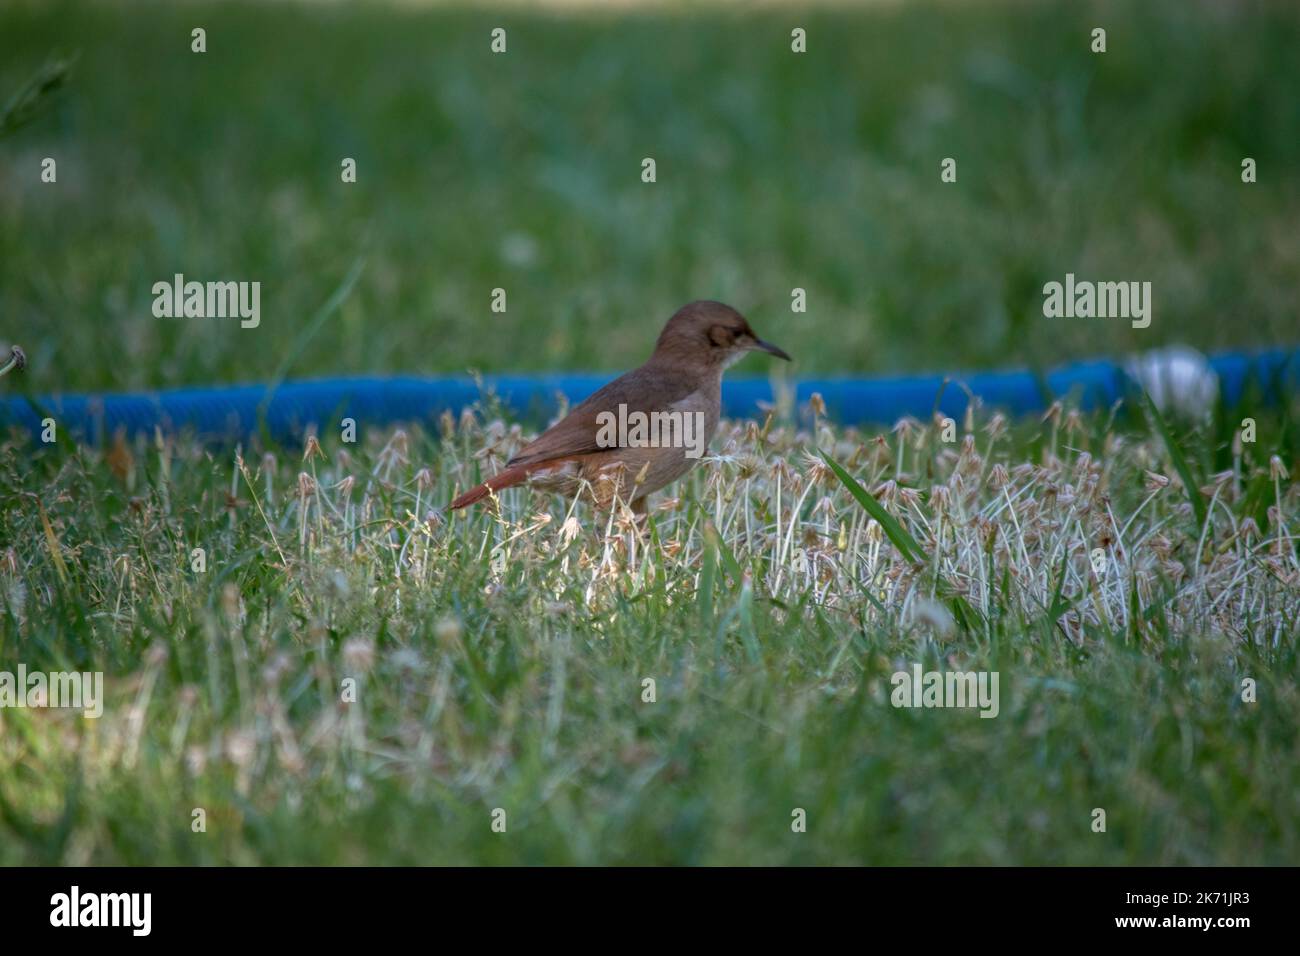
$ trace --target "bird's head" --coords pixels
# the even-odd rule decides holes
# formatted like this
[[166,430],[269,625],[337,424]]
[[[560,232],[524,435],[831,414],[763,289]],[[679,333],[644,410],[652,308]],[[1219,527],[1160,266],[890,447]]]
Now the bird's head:
[[724,368],[734,363],[751,351],[762,351],[788,361],[792,358],[782,349],[759,338],[750,327],[744,316],[731,307],[716,301],[701,300],[687,304],[677,311],[667,323],[656,344],[655,357],[661,360]]

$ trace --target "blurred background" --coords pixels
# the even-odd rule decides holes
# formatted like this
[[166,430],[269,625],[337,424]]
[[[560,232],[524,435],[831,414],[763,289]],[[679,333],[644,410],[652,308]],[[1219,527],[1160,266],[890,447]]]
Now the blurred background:
[[[1026,2],[723,6],[557,4],[453,7],[415,3],[6,3],[0,6],[0,104],[54,58],[75,58],[67,83],[33,121],[0,140],[0,339],[26,348],[30,389],[53,392],[268,380],[287,361],[289,376],[623,369],[643,361],[665,317],[690,298],[721,298],[799,359],[792,373],[870,374],[1037,364],[1184,342],[1205,350],[1300,341],[1300,6],[1287,2]],[[1041,286],[1070,272],[1084,279],[1152,281],[1155,320],[1143,331],[1122,320],[1045,320]],[[261,326],[243,330],[236,319],[155,319],[151,286],[180,272],[192,280],[261,281]],[[309,335],[310,321],[356,267],[361,271],[340,305]],[[958,183],[940,182],[942,158],[958,159]],[[40,182],[41,159],[57,158],[57,184]],[[1242,157],[1256,159],[1259,183],[1241,183]],[[492,28],[507,29],[507,53],[489,51]],[[357,183],[340,182],[342,158],[357,159]],[[1107,53],[1090,52],[1090,31],[1107,29]],[[806,29],[808,53],[791,53],[792,28]],[[207,30],[207,53],[190,52],[192,28]],[[807,313],[790,311],[792,288],[807,290]],[[657,160],[657,183],[641,182],[642,158]],[[507,312],[490,311],[495,287],[507,290]],[[752,358],[741,371],[765,375],[768,365]]]

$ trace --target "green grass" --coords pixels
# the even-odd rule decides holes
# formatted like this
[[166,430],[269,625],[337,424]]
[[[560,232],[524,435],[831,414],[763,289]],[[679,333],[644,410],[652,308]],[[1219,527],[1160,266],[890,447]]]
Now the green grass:
[[[109,699],[98,721],[60,710],[0,708],[0,863],[905,863],[1284,864],[1300,860],[1300,560],[1300,408],[1264,409],[1252,400],[1199,424],[1156,421],[1145,408],[1010,422],[981,409],[956,445],[943,445],[932,421],[859,432],[820,418],[725,424],[704,464],[657,501],[646,537],[627,520],[522,490],[449,521],[440,507],[507,458],[537,423],[502,421],[490,402],[464,418],[320,438],[323,449],[203,447],[183,435],[89,448],[0,439],[0,670],[103,670]],[[629,367],[643,357],[665,316],[689,298],[721,297],[796,356],[795,375],[1035,363],[1184,341],[1202,348],[1289,343],[1295,335],[1300,11],[1288,4],[887,4],[854,11],[559,14],[312,5],[18,4],[0,9],[0,105],[56,57],[76,58],[66,82],[28,122],[0,138],[0,335],[25,347],[29,364],[0,383],[40,393],[348,373]],[[1040,289],[1067,273],[1154,282],[1154,324],[1044,320]],[[262,281],[262,326],[152,318],[150,286],[180,270],[190,278]],[[1000,673],[999,716],[890,706],[890,676],[913,665]],[[508,26],[509,54],[488,54],[488,30]],[[791,25],[808,28],[810,54],[789,54]],[[1108,27],[1110,53],[1088,53],[1089,29]],[[1244,415],[1258,419],[1257,444],[1234,440]],[[342,156],[359,159],[357,185],[337,181]],[[942,157],[959,158],[958,184],[939,183]],[[192,26],[208,29],[208,54],[189,53]],[[1244,155],[1259,160],[1260,183],[1239,182]],[[45,155],[58,157],[58,184],[38,182]],[[658,158],[658,184],[638,181],[645,155]],[[809,290],[807,313],[788,310],[793,286]],[[504,316],[488,310],[496,286],[510,295]],[[492,809],[507,811],[507,833],[491,832]]]
[[[1251,445],[1233,455],[1229,428],[1208,427],[1177,439],[1205,485],[1209,525],[1198,529],[1163,439],[1135,419],[1121,429],[1082,415],[1015,427],[982,416],[970,441],[944,446],[931,425],[882,438],[820,425],[815,438],[916,543],[921,561],[905,558],[823,461],[805,452],[815,436],[786,426],[725,428],[708,459],[656,510],[645,538],[627,520],[517,489],[504,494],[500,516],[483,507],[447,521],[440,506],[519,445],[520,431],[469,415],[434,434],[372,431],[360,447],[324,441],[324,457],[283,450],[245,462],[180,441],[124,443],[105,454],[6,446],[0,485],[11,549],[0,555],[0,659],[36,670],[104,670],[108,703],[99,721],[62,711],[0,710],[0,863],[1287,863],[1300,851],[1300,696],[1295,692],[1300,488]],[[928,670],[997,670],[1000,713],[892,708],[889,676],[916,663]],[[190,832],[194,807],[207,811],[207,833]],[[807,811],[807,833],[790,831],[793,809]],[[1258,682],[1258,702],[1242,702],[1243,678]],[[507,833],[490,831],[493,809],[506,810]],[[1095,807],[1107,810],[1106,833],[1090,831]],[[359,682],[356,702],[343,702],[346,678]],[[643,679],[656,680],[656,701],[642,700]],[[190,555],[201,546],[208,566],[196,573]]]
[[[735,304],[798,359],[797,372],[878,372],[1034,363],[1183,341],[1207,349],[1295,340],[1300,164],[1294,92],[1300,85],[1300,14],[1292,4],[1143,3],[871,4],[857,11],[632,12],[618,15],[275,4],[19,3],[0,11],[0,98],[8,98],[52,55],[77,56],[70,80],[50,110],[0,144],[0,334],[26,347],[40,392],[267,379],[359,256],[366,268],[350,298],[293,363],[292,375],[629,367],[643,359],[661,323],[684,301],[714,297]],[[1065,276],[1152,281],[1155,321],[1145,332],[1118,322],[1045,321],[1041,286]],[[151,286],[179,271],[191,278],[262,281],[263,325],[153,319]],[[509,28],[508,53],[491,55],[487,35],[498,24]],[[809,53],[789,52],[791,24],[808,29]],[[40,158],[58,158],[58,184],[39,183]],[[1108,53],[1089,52],[1089,31],[1108,27]],[[190,53],[190,29],[208,29],[208,53]],[[358,159],[359,182],[340,183],[342,157]],[[1259,183],[1239,181],[1243,156],[1258,160]],[[958,183],[940,183],[940,160],[958,159]],[[657,158],[658,183],[639,181],[644,156]],[[808,312],[790,313],[792,288],[808,290]],[[509,293],[504,316],[488,309],[495,287]]]

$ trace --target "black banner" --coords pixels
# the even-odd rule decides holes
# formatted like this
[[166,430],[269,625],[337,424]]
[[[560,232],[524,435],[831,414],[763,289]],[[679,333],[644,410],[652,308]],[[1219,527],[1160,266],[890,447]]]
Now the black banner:
[[968,931],[972,940],[1090,939],[1101,936],[1185,941],[1195,934],[1229,946],[1259,931],[1279,933],[1292,872],[1266,869],[379,869],[170,869],[69,868],[0,870],[7,942],[39,937],[50,943],[75,933],[79,944],[90,941],[234,944],[256,941],[330,944],[403,937],[460,939],[487,930],[494,945],[516,934],[531,943],[574,938],[665,942],[660,933],[690,926],[692,938],[770,942],[774,933],[841,933],[848,920],[864,938],[943,942]]

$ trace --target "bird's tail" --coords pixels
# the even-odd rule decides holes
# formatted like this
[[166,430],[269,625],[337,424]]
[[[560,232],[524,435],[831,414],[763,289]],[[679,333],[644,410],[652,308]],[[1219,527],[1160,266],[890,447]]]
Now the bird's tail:
[[449,510],[457,510],[479,502],[491,493],[519,484],[526,478],[529,470],[527,466],[520,465],[505,469],[487,481],[469,490],[455,499],[449,506]]

